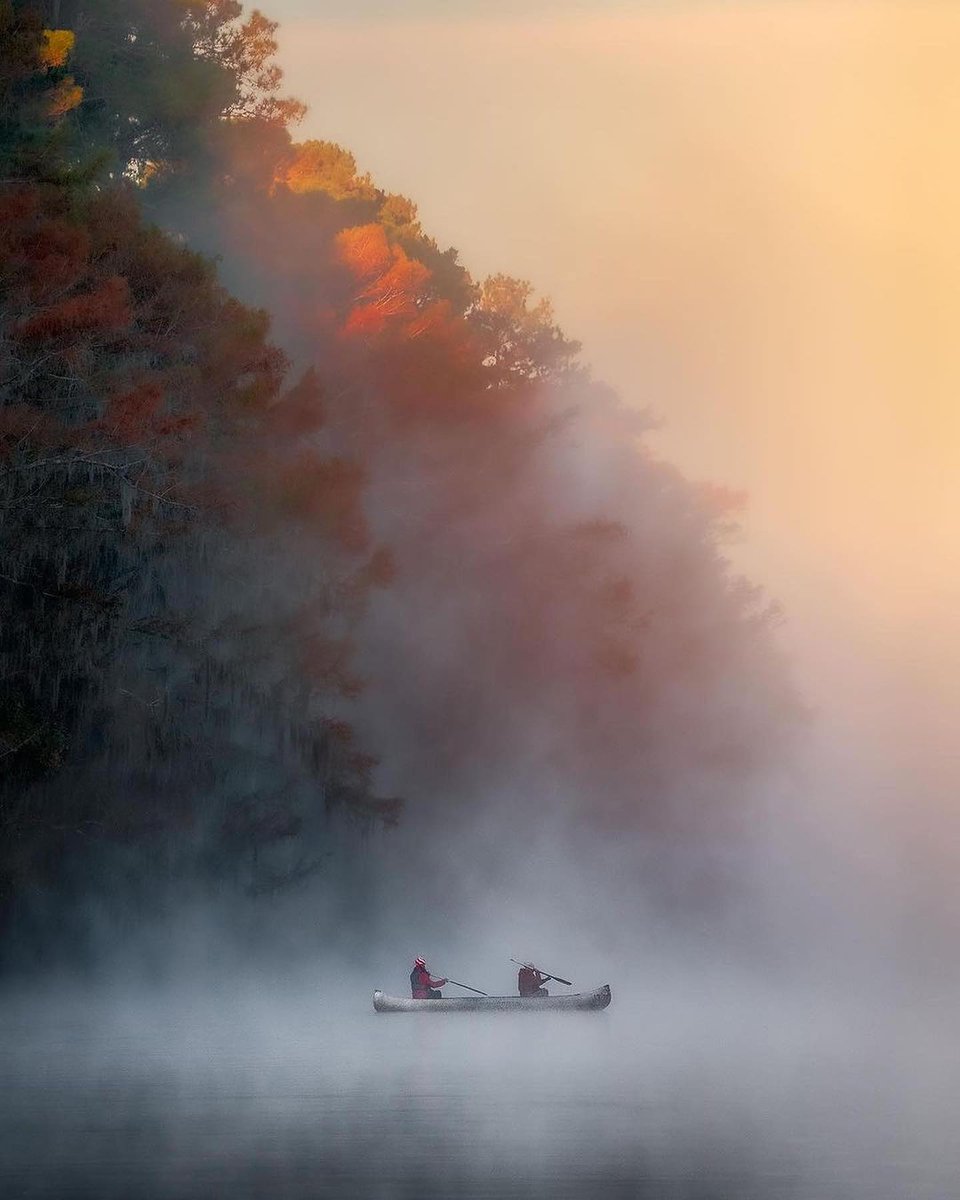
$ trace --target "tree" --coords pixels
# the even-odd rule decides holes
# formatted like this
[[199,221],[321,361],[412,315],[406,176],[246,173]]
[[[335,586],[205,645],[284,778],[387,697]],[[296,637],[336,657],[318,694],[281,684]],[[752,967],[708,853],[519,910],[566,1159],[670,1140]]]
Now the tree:
[[[219,285],[214,265],[143,222],[136,192],[124,182],[94,186],[69,171],[70,146],[56,138],[63,118],[43,105],[24,126],[16,107],[47,90],[49,45],[36,26],[26,26],[20,62],[7,66],[6,143],[22,174],[0,189],[0,584],[6,618],[0,625],[0,920],[9,918],[28,893],[66,887],[90,855],[121,846],[150,862],[201,875],[228,874],[253,891],[273,890],[317,868],[324,813],[337,807],[361,819],[395,820],[396,803],[377,798],[371,787],[372,758],[358,749],[338,707],[361,686],[350,661],[351,633],[371,590],[390,580],[389,558],[370,542],[362,510],[364,472],[358,465],[325,448],[320,384],[309,373],[288,386],[286,357],[269,342],[267,314],[241,305]],[[42,178],[18,153],[18,139],[47,137]]]
[[[373,793],[373,763],[349,729],[356,712],[376,742],[401,747],[395,766],[427,812],[496,814],[496,799],[524,778],[531,799],[509,815],[536,821],[540,805],[566,794],[583,826],[682,822],[738,812],[738,795],[791,729],[791,692],[768,633],[763,599],[732,577],[721,548],[730,517],[724,496],[685,479],[643,445],[643,421],[590,379],[549,306],[527,283],[499,274],[480,284],[424,231],[414,203],[381,189],[333,142],[294,143],[289,127],[300,109],[280,100],[272,23],[229,0],[85,0],[71,58],[34,25],[11,25],[0,82],[0,128],[14,186],[0,193],[0,500],[12,619],[0,629],[0,665],[10,698],[0,712],[0,751],[15,783],[0,787],[0,856],[8,899],[80,874],[93,841],[104,855],[120,842],[196,876],[231,875],[251,891],[270,891],[315,869],[327,805],[363,819],[394,819],[397,807]],[[50,103],[61,84],[84,89],[80,105]],[[221,257],[218,272],[184,242]],[[177,236],[149,227],[145,212]]]
[[545,298],[532,303],[533,289],[529,283],[501,274],[487,278],[481,285],[477,298],[468,315],[471,328],[478,340],[490,388],[516,386],[522,382],[541,380],[573,371],[581,344],[566,338],[556,325],[551,303]]
[[352,199],[375,200],[377,195],[368,176],[358,177],[355,157],[335,143],[315,140],[310,140],[293,147],[290,160],[282,165],[278,178],[291,192],[298,194],[322,192],[337,200]]
[[74,61],[75,76],[86,91],[75,128],[81,154],[108,146],[115,154],[117,169],[140,181],[183,170],[188,162],[206,155],[224,121],[281,128],[301,117],[304,110],[300,102],[279,96],[282,74],[274,59],[276,25],[256,10],[244,21],[239,0],[97,0],[84,5]]

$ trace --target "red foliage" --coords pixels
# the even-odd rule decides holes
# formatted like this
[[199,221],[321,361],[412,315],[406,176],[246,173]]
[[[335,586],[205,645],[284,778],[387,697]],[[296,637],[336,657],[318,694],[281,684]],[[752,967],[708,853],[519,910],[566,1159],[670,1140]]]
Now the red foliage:
[[123,443],[140,442],[148,436],[161,409],[163,401],[162,391],[156,382],[142,384],[111,399],[107,402],[100,426],[114,440]]
[[24,340],[38,340],[59,338],[69,334],[118,331],[129,325],[131,320],[129,287],[126,279],[115,275],[105,280],[90,291],[49,306],[20,323],[16,332]]
[[8,190],[0,188],[0,270],[6,287],[14,289],[29,303],[38,303],[58,297],[78,282],[86,269],[90,250],[90,240],[86,230],[76,224],[43,214],[43,194],[36,186]]
[[429,269],[418,261],[409,257],[399,246],[390,246],[382,225],[373,224],[344,230],[336,237],[338,259],[349,270],[360,285],[351,310],[344,321],[343,331],[346,336],[374,336],[398,325],[400,334],[412,335],[411,325],[419,313],[430,277]]
[[368,225],[342,230],[336,237],[337,262],[347,268],[354,285],[348,309],[340,325],[341,336],[346,342],[363,344],[366,367],[354,367],[372,372],[378,391],[396,418],[428,420],[462,418],[473,410],[481,385],[479,355],[469,328],[447,299],[433,298],[431,270],[389,240],[383,225]]

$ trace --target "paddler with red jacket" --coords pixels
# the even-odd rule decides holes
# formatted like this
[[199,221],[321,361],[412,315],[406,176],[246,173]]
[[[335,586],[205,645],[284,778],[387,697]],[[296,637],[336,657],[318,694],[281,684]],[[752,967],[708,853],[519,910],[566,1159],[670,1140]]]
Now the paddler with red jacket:
[[410,975],[411,993],[413,999],[437,999],[442,998],[440,988],[448,983],[447,978],[432,979],[423,958],[418,956],[415,960],[414,966]]
[[543,996],[549,996],[548,990],[542,985],[552,977],[543,974],[530,963],[524,963],[518,973],[518,989],[520,997]]

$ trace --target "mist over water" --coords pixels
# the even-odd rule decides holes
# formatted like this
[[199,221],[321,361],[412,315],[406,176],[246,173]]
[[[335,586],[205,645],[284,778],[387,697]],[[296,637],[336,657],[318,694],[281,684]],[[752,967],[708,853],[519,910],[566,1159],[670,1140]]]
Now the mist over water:
[[[806,747],[822,756],[744,799],[739,822],[721,835],[571,831],[562,820],[509,821],[510,792],[490,811],[447,824],[414,810],[398,829],[364,836],[340,829],[328,874],[269,902],[223,896],[168,905],[166,917],[118,931],[116,920],[104,921],[94,979],[66,976],[10,990],[0,1008],[0,1193],[23,1198],[187,1200],[209,1196],[310,1198],[596,1196],[689,1200],[945,1200],[960,1179],[960,1153],[952,1130],[960,1093],[954,1010],[958,992],[948,913],[915,915],[905,895],[899,844],[890,827],[862,822],[851,786],[868,784],[827,752],[831,741],[812,730]],[[374,987],[404,996],[410,961],[419,951],[433,969],[495,994],[516,990],[511,956],[530,957],[574,980],[574,991],[610,982],[614,1001],[605,1012],[541,1015],[377,1015],[370,1004]]]
[[[434,839],[435,871],[418,892],[402,863],[419,865],[414,827],[357,843],[353,899],[331,883],[259,904],[184,905],[124,942],[108,933],[98,980],[67,978],[10,991],[3,1002],[0,1041],[0,1192],[17,1197],[281,1197],[614,1196],[685,1200],[944,1200],[960,1176],[953,1117],[960,1099],[960,1053],[953,1035],[955,984],[930,955],[901,956],[875,872],[882,851],[833,827],[833,859],[822,853],[824,825],[766,817],[758,801],[748,828],[711,851],[664,840],[524,838],[492,875],[481,829],[453,866]],[[404,996],[411,957],[423,951],[432,969],[496,994],[516,989],[511,957],[532,954],[585,990],[610,981],[614,1000],[606,1012],[532,1015],[375,1014],[370,1001],[374,986]],[[857,867],[854,845],[874,861]]]
[[[957,1102],[957,1053],[944,1022],[919,1011],[896,1012],[867,995],[854,1002],[799,989],[772,989],[760,976],[707,962],[695,973],[675,959],[649,958],[644,970],[614,973],[614,1003],[605,1013],[540,1016],[377,1016],[369,1003],[369,976],[326,965],[295,978],[238,976],[215,985],[89,990],[8,1001],[4,1006],[1,1186],[5,1195],[29,1197],[340,1196],[344,1197],[594,1195],[707,1198],[934,1200],[950,1194],[960,1161],[951,1129]],[[401,964],[388,984],[402,986]]]

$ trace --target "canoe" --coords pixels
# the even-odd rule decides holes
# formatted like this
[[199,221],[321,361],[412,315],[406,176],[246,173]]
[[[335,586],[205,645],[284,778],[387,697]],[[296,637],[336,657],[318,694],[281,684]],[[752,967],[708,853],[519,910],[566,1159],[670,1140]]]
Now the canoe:
[[390,996],[379,990],[373,993],[373,1007],[379,1013],[416,1012],[500,1012],[595,1011],[605,1009],[611,1002],[610,986],[606,984],[590,992],[540,997],[500,996],[460,996],[437,999],[415,999]]

